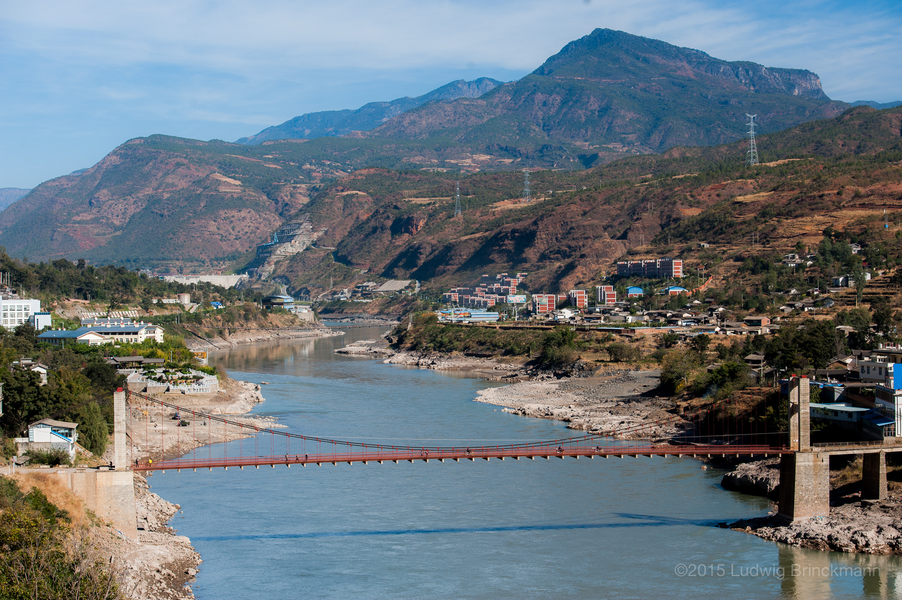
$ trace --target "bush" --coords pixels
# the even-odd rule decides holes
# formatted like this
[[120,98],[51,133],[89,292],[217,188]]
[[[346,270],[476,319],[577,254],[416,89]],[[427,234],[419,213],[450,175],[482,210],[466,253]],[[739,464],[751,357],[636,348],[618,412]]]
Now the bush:
[[608,344],[605,348],[613,362],[630,362],[639,360],[641,356],[640,350],[636,347],[622,342]]
[[37,450],[29,450],[26,454],[29,464],[39,464],[48,465],[52,467],[63,465],[69,466],[71,464],[68,453],[61,449],[52,449],[47,451]]

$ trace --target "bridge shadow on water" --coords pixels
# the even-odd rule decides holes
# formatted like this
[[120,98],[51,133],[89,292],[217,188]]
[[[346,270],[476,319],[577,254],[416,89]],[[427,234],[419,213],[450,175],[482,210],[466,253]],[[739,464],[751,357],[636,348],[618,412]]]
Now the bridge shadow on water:
[[193,541],[218,541],[284,539],[308,539],[387,536],[448,534],[527,532],[534,531],[572,530],[609,529],[643,527],[689,526],[700,527],[716,527],[720,521],[709,519],[693,519],[624,513],[615,513],[613,516],[628,520],[606,523],[566,524],[514,525],[510,526],[444,528],[322,532],[223,535],[213,536],[191,535]]

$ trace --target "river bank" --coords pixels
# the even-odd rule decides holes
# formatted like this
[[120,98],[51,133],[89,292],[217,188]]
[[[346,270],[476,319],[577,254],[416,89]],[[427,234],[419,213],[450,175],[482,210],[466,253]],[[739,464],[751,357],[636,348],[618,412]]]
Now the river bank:
[[466,371],[488,380],[510,382],[508,386],[480,390],[475,401],[504,407],[505,412],[525,416],[562,421],[567,423],[568,428],[599,433],[642,427],[641,431],[631,435],[638,437],[667,437],[680,431],[676,426],[655,424],[673,416],[670,410],[675,406],[670,399],[657,396],[655,392],[659,385],[660,370],[641,371],[619,368],[604,369],[587,376],[560,377],[526,366],[525,361],[455,355],[427,354],[415,352],[398,352],[390,348],[386,339],[358,341],[336,350],[336,353],[382,359],[384,363],[445,371]]
[[217,335],[211,336],[201,335],[207,332],[188,330],[189,335],[185,335],[185,344],[191,351],[208,351],[234,348],[240,345],[258,343],[281,339],[291,340],[296,339],[325,337],[345,334],[341,331],[324,327],[313,327],[301,329],[277,328],[227,328],[219,330]]
[[[149,459],[174,458],[202,446],[230,441],[241,438],[252,437],[253,433],[242,434],[236,428],[218,427],[208,422],[202,414],[229,415],[229,420],[257,428],[270,428],[278,425],[270,418],[242,416],[264,400],[259,385],[247,382],[227,379],[220,384],[220,391],[209,394],[180,394],[174,393],[154,394],[154,398],[183,408],[179,415],[179,420],[175,419],[175,411],[152,402],[145,402],[138,396],[133,396],[129,406],[132,427],[128,457],[130,463]],[[188,423],[182,427],[181,422]]]
[[[568,428],[599,433],[641,428],[634,437],[669,437],[679,432],[678,426],[656,424],[673,416],[674,401],[656,394],[661,372],[620,369],[601,370],[589,376],[556,378],[549,374],[532,371],[521,364],[500,362],[489,358],[435,355],[392,351],[385,340],[366,340],[353,345],[344,353],[383,359],[385,363],[440,370],[467,370],[489,379],[512,381],[511,385],[477,391],[476,401],[504,407],[504,411],[518,415],[566,422]],[[724,526],[769,540],[807,549],[870,554],[902,554],[902,505],[899,498],[891,496],[886,502],[857,501],[853,498],[838,499],[829,516],[786,525],[777,521],[775,503],[767,517],[740,521]],[[777,499],[779,480],[779,458],[740,464],[724,476],[721,485],[726,490],[768,497],[773,501]]]
[[[723,526],[755,535],[764,539],[783,543],[802,548],[849,553],[902,555],[902,497],[891,493],[885,501],[861,500],[859,486],[844,484],[849,477],[841,471],[831,471],[831,506],[829,515],[787,524],[776,518],[776,503],[769,517],[742,520]],[[776,502],[779,492],[779,458],[743,463],[724,475],[722,485],[725,489],[755,495],[763,495]]]

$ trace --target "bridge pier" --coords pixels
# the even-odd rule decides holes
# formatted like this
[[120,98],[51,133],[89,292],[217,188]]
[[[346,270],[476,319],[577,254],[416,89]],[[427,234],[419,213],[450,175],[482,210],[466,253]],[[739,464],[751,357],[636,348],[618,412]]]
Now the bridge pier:
[[130,468],[127,458],[126,435],[125,431],[126,419],[125,392],[120,388],[114,394],[114,432],[113,439],[114,471],[84,468],[62,469],[49,473],[84,501],[86,507],[92,511],[99,517],[111,524],[125,536],[136,541],[138,535],[137,528],[136,505],[134,490],[134,473]]
[[817,516],[827,516],[829,512],[829,453],[811,452],[810,439],[810,392],[808,377],[794,377],[790,380],[789,401],[789,448],[796,452],[781,456],[778,518],[788,522]]
[[785,454],[781,457],[778,517],[787,522],[818,516],[827,516],[829,512],[829,453],[798,452],[793,454]]
[[861,499],[884,500],[888,497],[887,484],[886,457],[886,452],[882,450],[877,452],[863,454],[863,469]]

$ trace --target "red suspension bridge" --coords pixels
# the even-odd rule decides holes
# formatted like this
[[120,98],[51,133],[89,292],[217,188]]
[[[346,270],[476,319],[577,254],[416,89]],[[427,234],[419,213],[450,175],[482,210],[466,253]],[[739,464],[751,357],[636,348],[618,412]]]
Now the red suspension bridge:
[[[672,416],[667,419],[608,431],[543,441],[471,446],[462,445],[444,446],[394,445],[342,440],[304,435],[256,425],[167,403],[147,395],[129,392],[130,429],[133,433],[143,429],[145,444],[153,436],[160,435],[160,452],[134,461],[132,468],[140,471],[212,468],[308,465],[399,462],[434,461],[529,459],[661,456],[767,456],[787,454],[785,432],[763,431],[762,420],[751,418],[746,432],[744,424],[738,431],[721,422],[719,427],[710,410]],[[213,445],[223,441],[238,439],[238,453],[229,455],[229,444],[222,444],[223,456],[213,456]],[[652,439],[652,433],[662,427],[669,427],[678,432],[671,437]],[[179,457],[167,456],[166,447],[174,448]],[[174,423],[176,427],[167,427],[165,422]]]

